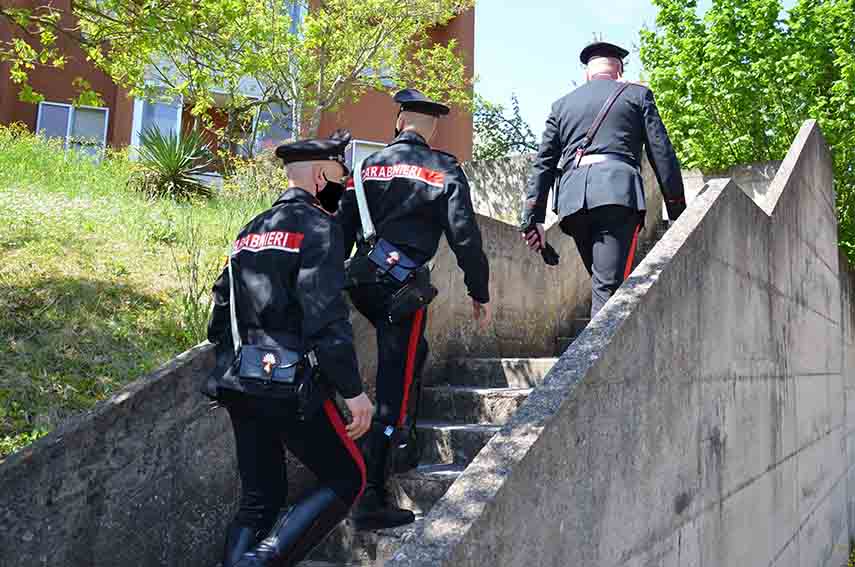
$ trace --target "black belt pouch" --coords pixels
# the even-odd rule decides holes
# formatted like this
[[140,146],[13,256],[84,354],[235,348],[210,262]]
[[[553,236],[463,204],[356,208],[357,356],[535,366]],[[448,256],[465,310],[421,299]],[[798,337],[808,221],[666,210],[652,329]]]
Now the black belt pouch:
[[438,294],[438,290],[430,282],[430,272],[428,268],[423,267],[413,272],[408,282],[389,298],[387,305],[388,318],[391,323],[398,323],[409,319],[418,310],[429,305]]
[[316,365],[313,361],[314,353],[304,355],[297,351],[281,347],[264,345],[242,345],[240,351],[228,373],[232,373],[240,382],[242,388],[247,394],[265,397],[296,400],[298,408],[298,417],[303,418],[309,417],[320,407],[318,401],[322,396],[322,390],[317,383]]
[[356,256],[345,262],[346,278],[345,288],[378,283],[391,280],[400,283],[405,283],[410,279],[414,271],[420,268],[420,265],[410,258],[396,247],[381,237],[367,252],[362,250],[358,251]]

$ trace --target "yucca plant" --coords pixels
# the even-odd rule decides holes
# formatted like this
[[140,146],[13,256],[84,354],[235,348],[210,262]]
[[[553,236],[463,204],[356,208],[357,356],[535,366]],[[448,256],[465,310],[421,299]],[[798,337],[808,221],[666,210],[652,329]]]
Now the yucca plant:
[[212,164],[210,149],[199,131],[188,131],[179,136],[174,132],[163,133],[156,125],[141,132],[139,154],[141,169],[140,173],[132,182],[135,188],[154,198],[172,198],[179,201],[185,201],[197,197],[210,197],[213,191],[196,177]]

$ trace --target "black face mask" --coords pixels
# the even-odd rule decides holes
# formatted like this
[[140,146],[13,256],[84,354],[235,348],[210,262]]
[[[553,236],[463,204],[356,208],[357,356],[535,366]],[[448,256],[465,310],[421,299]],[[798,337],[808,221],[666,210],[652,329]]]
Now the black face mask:
[[396,119],[393,139],[397,139],[397,138],[400,134],[401,133],[397,126],[397,120],[400,116],[402,110],[399,110],[398,115],[397,113]]
[[317,193],[317,197],[323,209],[331,213],[335,213],[338,209],[340,200],[345,190],[345,186],[340,183],[327,180],[326,186]]

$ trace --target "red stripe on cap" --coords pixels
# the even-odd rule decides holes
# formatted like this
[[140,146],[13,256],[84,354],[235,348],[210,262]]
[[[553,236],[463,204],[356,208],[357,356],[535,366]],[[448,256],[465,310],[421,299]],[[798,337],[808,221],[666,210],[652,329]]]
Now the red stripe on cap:
[[365,461],[359,449],[351,438],[347,434],[345,426],[337,408],[331,400],[327,398],[323,405],[324,411],[336,432],[340,438],[356,464],[361,476],[361,484],[359,492],[354,502],[358,501],[362,494],[365,488],[367,475]]

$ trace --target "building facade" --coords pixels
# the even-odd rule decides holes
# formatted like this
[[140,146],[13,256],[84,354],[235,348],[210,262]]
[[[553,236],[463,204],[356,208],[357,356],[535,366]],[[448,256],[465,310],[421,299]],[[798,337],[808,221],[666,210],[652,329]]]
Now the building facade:
[[[64,69],[37,68],[29,74],[33,89],[45,96],[45,101],[36,105],[18,100],[18,86],[11,82],[8,64],[0,63],[0,123],[22,122],[32,130],[65,140],[66,147],[97,153],[107,145],[118,147],[138,145],[140,134],[144,129],[156,125],[163,131],[181,131],[190,121],[189,105],[180,100],[151,101],[131,98],[126,90],[113,83],[109,77],[87,62],[84,54],[74,42],[62,36],[58,38],[58,47],[67,55],[68,61]],[[355,139],[378,144],[388,142],[393,136],[396,108],[388,93],[368,92],[357,102],[344,105],[335,112],[327,112],[322,119],[320,133],[325,134],[338,127],[350,128]],[[468,110],[456,108],[440,126],[434,144],[437,148],[453,153],[463,160],[470,160],[472,152],[472,116]],[[434,31],[433,37],[441,43],[454,38],[460,47],[470,78],[474,68],[474,9],[459,16],[447,25]],[[269,147],[293,136],[293,129],[287,126],[276,126],[252,132],[255,148]],[[104,107],[73,107],[71,103],[79,93],[73,83],[79,77],[88,82],[104,101]],[[288,109],[263,108],[256,122],[280,124]],[[13,31],[4,20],[0,20],[0,41],[12,38]],[[70,11],[71,0],[54,0],[53,6],[66,14]],[[73,22],[67,14],[63,25],[71,26]],[[38,4],[37,0],[20,3]],[[299,10],[293,16],[301,18]],[[214,110],[214,123],[218,119]],[[249,95],[253,85],[248,85]]]

